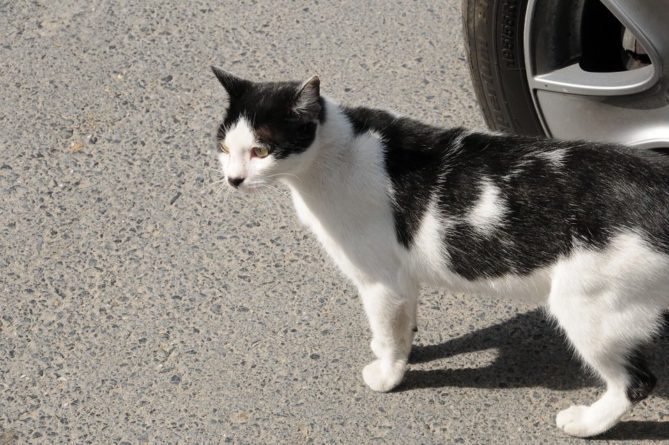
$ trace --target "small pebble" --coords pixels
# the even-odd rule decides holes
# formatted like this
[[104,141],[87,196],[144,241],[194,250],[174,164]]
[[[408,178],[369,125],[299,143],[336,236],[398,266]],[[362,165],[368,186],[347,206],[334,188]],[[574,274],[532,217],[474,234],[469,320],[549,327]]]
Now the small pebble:
[[69,147],[69,151],[72,153],[74,153],[78,152],[82,150],[84,146],[84,143],[80,140],[76,140],[71,143]]

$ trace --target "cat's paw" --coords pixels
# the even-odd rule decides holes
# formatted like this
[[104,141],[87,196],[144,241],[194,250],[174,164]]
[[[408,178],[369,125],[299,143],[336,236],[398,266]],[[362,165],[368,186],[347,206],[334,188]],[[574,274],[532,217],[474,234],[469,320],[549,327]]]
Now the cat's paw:
[[575,405],[559,412],[556,418],[557,426],[569,435],[579,437],[590,437],[602,433],[610,428],[615,423],[615,419],[612,423],[609,419],[602,418],[594,413],[594,408],[581,405]]
[[363,378],[366,384],[373,390],[379,392],[388,392],[397,386],[402,380],[407,367],[405,361],[388,361],[376,360],[365,366],[362,372]]
[[585,429],[583,423],[587,406],[575,405],[559,412],[556,417],[556,422],[557,426],[568,434],[580,437],[585,437],[583,433]]

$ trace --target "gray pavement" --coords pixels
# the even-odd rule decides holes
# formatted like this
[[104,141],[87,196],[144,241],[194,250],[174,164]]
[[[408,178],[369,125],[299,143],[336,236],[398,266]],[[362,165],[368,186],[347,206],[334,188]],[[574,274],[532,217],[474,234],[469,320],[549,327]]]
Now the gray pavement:
[[[347,103],[381,106],[437,124],[483,127],[468,76],[461,37],[459,2],[400,1],[284,2],[242,1],[44,1],[0,0],[0,443],[120,443],[358,444],[525,443],[577,443],[554,428],[554,414],[574,402],[590,402],[601,389],[579,366],[540,311],[513,302],[424,290],[420,307],[421,319],[412,368],[401,388],[390,394],[375,394],[364,386],[359,371],[371,358],[366,324],[359,299],[306,231],[297,224],[286,191],[272,189],[249,197],[222,193],[212,146],[225,95],[208,69],[211,63],[258,80],[304,78],[319,73],[324,93]],[[661,380],[656,396],[642,403],[606,440],[669,440],[668,340],[664,336],[653,349],[654,366]]]

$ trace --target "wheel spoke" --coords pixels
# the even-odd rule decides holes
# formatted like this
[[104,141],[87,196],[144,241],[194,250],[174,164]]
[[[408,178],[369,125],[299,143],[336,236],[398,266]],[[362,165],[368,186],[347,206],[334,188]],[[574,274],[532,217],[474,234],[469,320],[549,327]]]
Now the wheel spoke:
[[532,77],[532,88],[564,93],[603,96],[610,96],[625,95],[643,91],[655,84],[656,80],[655,68],[651,65],[634,70],[606,73],[590,72],[584,71],[578,63],[544,74]]
[[601,97],[561,93],[549,91],[536,91],[536,100],[550,135],[563,139],[582,139],[622,143],[645,148],[669,147],[669,104],[650,106],[643,94],[620,97]]

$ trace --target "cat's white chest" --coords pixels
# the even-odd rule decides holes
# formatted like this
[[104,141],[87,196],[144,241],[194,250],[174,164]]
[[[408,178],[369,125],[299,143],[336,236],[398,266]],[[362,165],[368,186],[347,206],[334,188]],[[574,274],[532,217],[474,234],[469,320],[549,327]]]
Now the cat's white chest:
[[330,255],[339,250],[341,250],[341,248],[332,238],[321,222],[321,220],[307,205],[300,194],[294,192],[292,195],[294,205],[299,221],[313,232],[317,238],[324,246]]
[[333,236],[332,229],[327,230],[320,219],[326,216],[317,216],[307,205],[300,194],[293,192],[292,195],[295,208],[299,220],[312,231],[326,251],[332,258],[341,270],[348,276],[354,278],[357,274],[357,268],[353,265],[345,251],[345,247],[340,240]]
[[302,195],[293,189],[292,194],[293,201],[299,220],[313,232],[328,254],[346,276],[353,280],[356,285],[375,281],[382,277],[389,279],[395,279],[400,263],[397,253],[390,207],[381,199],[376,199],[376,205],[363,205],[351,199],[337,199],[335,194],[315,198],[311,196],[307,203]]

